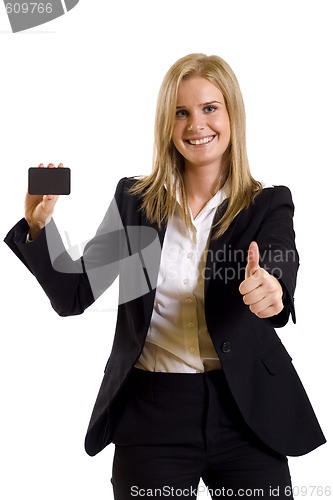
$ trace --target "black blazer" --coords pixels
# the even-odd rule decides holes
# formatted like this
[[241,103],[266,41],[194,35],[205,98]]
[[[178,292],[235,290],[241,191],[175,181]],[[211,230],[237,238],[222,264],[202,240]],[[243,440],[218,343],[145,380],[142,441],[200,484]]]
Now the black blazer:
[[[302,455],[324,443],[325,439],[303,386],[293,366],[291,358],[273,328],[285,326],[290,315],[295,323],[293,296],[296,284],[296,276],[299,263],[294,241],[293,218],[294,207],[289,189],[282,185],[263,189],[248,208],[240,212],[222,237],[210,241],[205,271],[205,313],[207,326],[233,396],[246,422],[261,440],[277,452],[293,456]],[[147,287],[140,296],[129,297],[123,277],[129,272],[127,256],[154,243],[154,234],[162,246],[166,228],[149,223],[139,205],[141,200],[127,192],[127,187],[133,184],[135,178],[122,178],[118,184],[114,199],[96,235],[86,246],[82,258],[74,263],[65,251],[53,220],[33,243],[25,244],[28,226],[24,218],[6,235],[5,241],[36,277],[47,294],[54,309],[62,316],[80,314],[95,300],[119,273],[120,297],[124,298],[119,305],[114,342],[90,421],[85,440],[85,449],[90,456],[95,455],[111,442],[119,414],[118,407],[128,376],[142,351],[153,310],[158,263],[144,258],[142,251],[136,267],[130,266],[133,282],[146,281]],[[244,303],[238,288],[244,276],[248,246],[252,240],[257,241],[261,255],[260,265],[280,279],[284,292],[284,310],[278,315],[268,319],[258,319]],[[139,248],[131,248],[130,228],[150,228],[151,240],[145,234]],[[227,200],[218,207],[214,221],[226,209]],[[50,256],[46,242],[51,239],[55,254]],[[95,280],[94,269],[99,268],[99,279]],[[124,229],[116,220],[120,216]],[[112,260],[109,272],[104,272]],[[112,225],[112,231],[104,230]]]

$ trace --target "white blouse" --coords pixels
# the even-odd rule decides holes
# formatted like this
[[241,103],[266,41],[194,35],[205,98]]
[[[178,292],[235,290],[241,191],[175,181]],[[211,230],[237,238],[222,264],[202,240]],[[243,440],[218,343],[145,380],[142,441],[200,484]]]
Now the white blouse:
[[[143,351],[136,364],[137,368],[150,371],[188,373],[198,373],[210,370],[221,369],[221,365],[206,326],[204,306],[204,273],[208,243],[208,239],[216,209],[229,194],[228,183],[211,198],[192,221],[195,229],[196,239],[191,231],[187,229],[180,216],[179,208],[168,222],[163,245],[154,306],[151,321]],[[179,206],[179,196],[177,200]]]

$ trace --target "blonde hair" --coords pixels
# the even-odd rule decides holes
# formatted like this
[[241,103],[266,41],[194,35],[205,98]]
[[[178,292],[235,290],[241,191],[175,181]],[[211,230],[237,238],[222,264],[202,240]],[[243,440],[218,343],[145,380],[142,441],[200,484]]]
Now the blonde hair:
[[[210,81],[220,90],[224,97],[229,117],[231,134],[227,169],[230,191],[227,208],[216,224],[214,238],[218,238],[224,233],[238,213],[249,205],[262,188],[261,184],[251,176],[247,155],[246,144],[246,122],[244,105],[239,85],[236,77],[229,65],[221,57],[214,55],[210,56],[195,53],[186,56],[176,61],[166,74],[160,89],[157,102],[155,124],[155,138],[153,168],[151,174],[139,179],[130,190],[133,194],[139,194],[143,197],[141,207],[144,211],[148,220],[160,224],[167,221],[174,212],[176,205],[176,191],[178,186],[181,203],[181,214],[188,228],[192,225],[183,181],[184,159],[174,146],[172,136],[176,113],[177,96],[179,85],[183,79],[192,77],[201,77]],[[227,177],[221,176],[219,190],[223,185]]]

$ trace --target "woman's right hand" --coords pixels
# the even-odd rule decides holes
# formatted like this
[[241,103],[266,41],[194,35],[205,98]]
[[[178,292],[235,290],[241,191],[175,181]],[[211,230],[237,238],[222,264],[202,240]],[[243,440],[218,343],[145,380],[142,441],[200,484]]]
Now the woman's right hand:
[[[31,195],[27,192],[25,200],[25,218],[29,224],[30,230],[30,235],[31,239],[35,239],[41,231],[50,220],[52,216],[56,202],[57,202],[59,195]],[[55,164],[49,164],[47,168],[55,168]],[[58,166],[58,168],[63,168],[63,164],[61,162]],[[44,168],[44,164],[40,164],[38,168]]]

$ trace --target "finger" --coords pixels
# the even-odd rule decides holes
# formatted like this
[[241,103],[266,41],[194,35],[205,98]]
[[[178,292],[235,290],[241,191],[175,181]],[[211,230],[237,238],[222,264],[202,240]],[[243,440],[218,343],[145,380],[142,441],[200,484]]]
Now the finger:
[[266,296],[266,294],[262,287],[260,286],[254,290],[244,295],[243,298],[244,303],[249,306],[257,303],[263,300]]
[[282,303],[277,303],[269,305],[267,308],[261,307],[256,313],[255,308],[255,306],[251,306],[250,309],[254,314],[260,318],[268,318],[276,315],[280,313],[283,309],[283,303],[281,302]]
[[271,307],[273,304],[272,297],[268,296],[266,296],[261,300],[255,303],[250,305],[249,308],[251,312],[257,315],[259,315],[267,309]]
[[259,268],[260,267],[259,262],[259,249],[258,244],[254,241],[252,241],[249,247],[248,252],[248,259],[246,268],[245,273],[246,278],[248,278],[256,272]]
[[243,280],[239,287],[239,290],[242,295],[245,295],[257,289],[263,285],[265,277],[265,270],[259,267],[253,274]]

